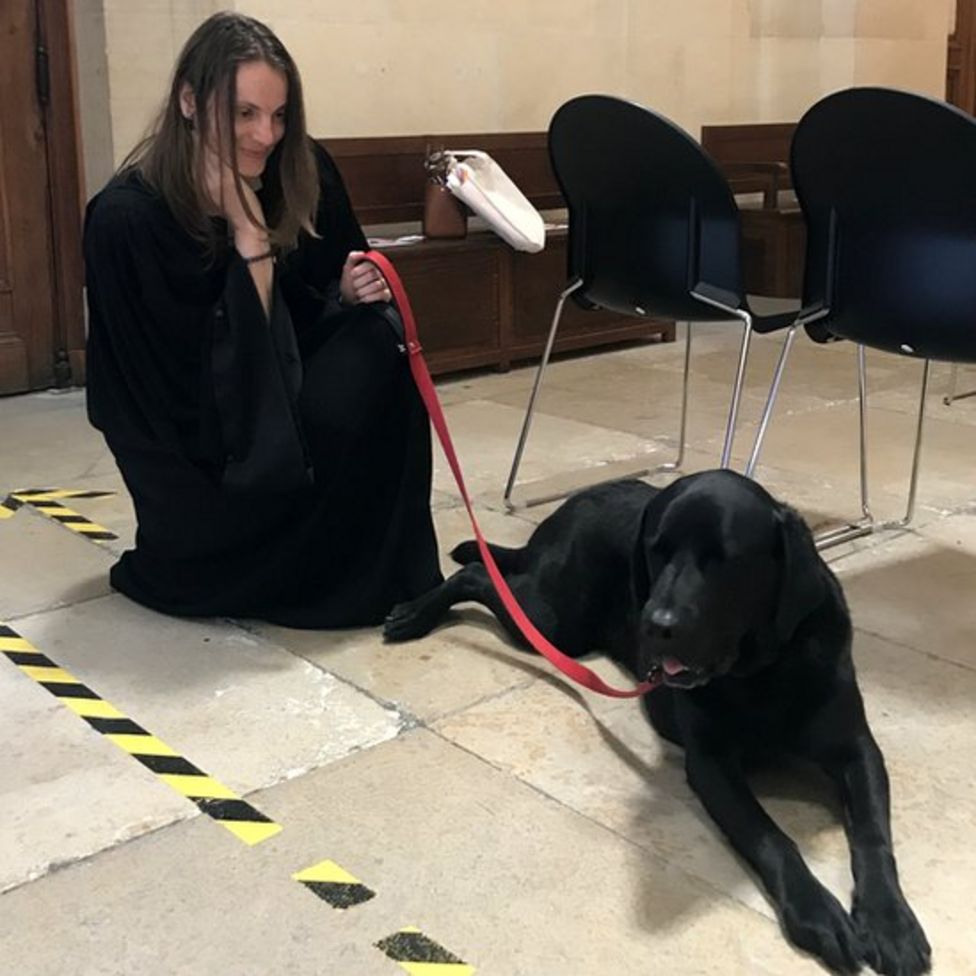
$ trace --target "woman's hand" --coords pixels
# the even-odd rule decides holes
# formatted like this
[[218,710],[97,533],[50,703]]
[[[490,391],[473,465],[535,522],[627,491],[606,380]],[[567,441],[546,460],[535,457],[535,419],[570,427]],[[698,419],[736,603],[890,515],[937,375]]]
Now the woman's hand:
[[[244,259],[262,256],[261,260],[249,264],[248,268],[266,317],[270,317],[273,286],[274,264],[269,258],[270,244],[267,230],[264,226],[264,216],[262,207],[253,188],[242,179],[239,192],[232,167],[219,159],[216,153],[208,151],[205,158],[205,191],[215,212],[227,219],[233,234],[235,248]],[[253,222],[252,217],[259,222],[260,226]],[[245,200],[251,214],[245,208]]]
[[391,301],[391,292],[385,277],[373,263],[364,259],[364,251],[352,251],[348,255],[343,267],[340,282],[340,294],[344,303],[349,304]]
[[[239,193],[231,166],[220,160],[215,152],[207,151],[205,159],[205,191],[216,213],[225,218],[230,225],[238,248],[245,257],[250,256],[256,245],[265,245],[257,251],[267,250],[267,233],[263,226],[256,226],[248,215],[245,204],[259,224],[264,225],[263,210],[254,189],[242,178]],[[246,252],[241,244],[249,247]]]

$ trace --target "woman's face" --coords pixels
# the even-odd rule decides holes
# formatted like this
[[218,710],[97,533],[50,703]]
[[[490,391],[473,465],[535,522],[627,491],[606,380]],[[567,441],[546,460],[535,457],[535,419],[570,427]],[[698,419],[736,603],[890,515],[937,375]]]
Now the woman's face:
[[261,176],[271,152],[284,135],[285,125],[285,108],[287,97],[287,78],[282,72],[262,61],[243,62],[238,68],[236,79],[236,116],[234,120],[234,141],[239,171],[242,177],[252,179]]

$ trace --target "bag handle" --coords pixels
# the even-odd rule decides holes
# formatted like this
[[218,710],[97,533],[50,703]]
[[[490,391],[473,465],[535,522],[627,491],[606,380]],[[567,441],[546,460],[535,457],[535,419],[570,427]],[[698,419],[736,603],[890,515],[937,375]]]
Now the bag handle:
[[423,355],[411,306],[402,282],[390,260],[377,251],[369,251],[363,257],[375,265],[385,276],[404,325],[406,347],[410,369],[453,474],[471,522],[482,559],[491,580],[508,613],[531,646],[571,679],[590,690],[614,698],[638,697],[658,686],[660,680],[640,682],[634,689],[619,689],[609,685],[592,670],[559,650],[537,629],[519,605],[492,556],[478,524],[441,406]]

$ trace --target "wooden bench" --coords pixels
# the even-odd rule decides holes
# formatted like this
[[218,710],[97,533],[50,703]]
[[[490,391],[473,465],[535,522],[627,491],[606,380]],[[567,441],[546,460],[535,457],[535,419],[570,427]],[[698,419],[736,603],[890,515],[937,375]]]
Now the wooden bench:
[[[430,368],[435,374],[489,365],[506,370],[512,362],[538,357],[542,352],[558,294],[566,286],[566,229],[548,229],[545,249],[537,254],[516,252],[489,230],[472,230],[460,240],[420,240],[408,244],[378,247],[395,263],[409,293]],[[420,232],[426,178],[424,162],[429,152],[437,148],[480,149],[490,153],[539,211],[556,211],[565,207],[549,163],[546,132],[320,139],[337,163],[350,194],[353,207],[368,237],[384,238]],[[605,311],[585,311],[568,301],[561,324],[555,351],[579,350],[617,342],[655,337],[664,341],[674,341],[674,322],[628,317]]]
[[799,298],[801,294],[805,246],[805,225],[793,192],[788,158],[796,123],[702,126],[701,144],[725,175],[740,205],[743,243],[743,271],[747,293],[778,297]]

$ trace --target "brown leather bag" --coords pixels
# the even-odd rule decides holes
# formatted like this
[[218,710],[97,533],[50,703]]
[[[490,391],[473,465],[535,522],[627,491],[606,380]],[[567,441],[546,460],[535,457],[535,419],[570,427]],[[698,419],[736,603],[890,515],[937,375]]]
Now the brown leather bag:
[[463,239],[467,233],[467,218],[464,207],[444,184],[428,179],[425,188],[425,197],[422,224],[424,236],[433,239]]

